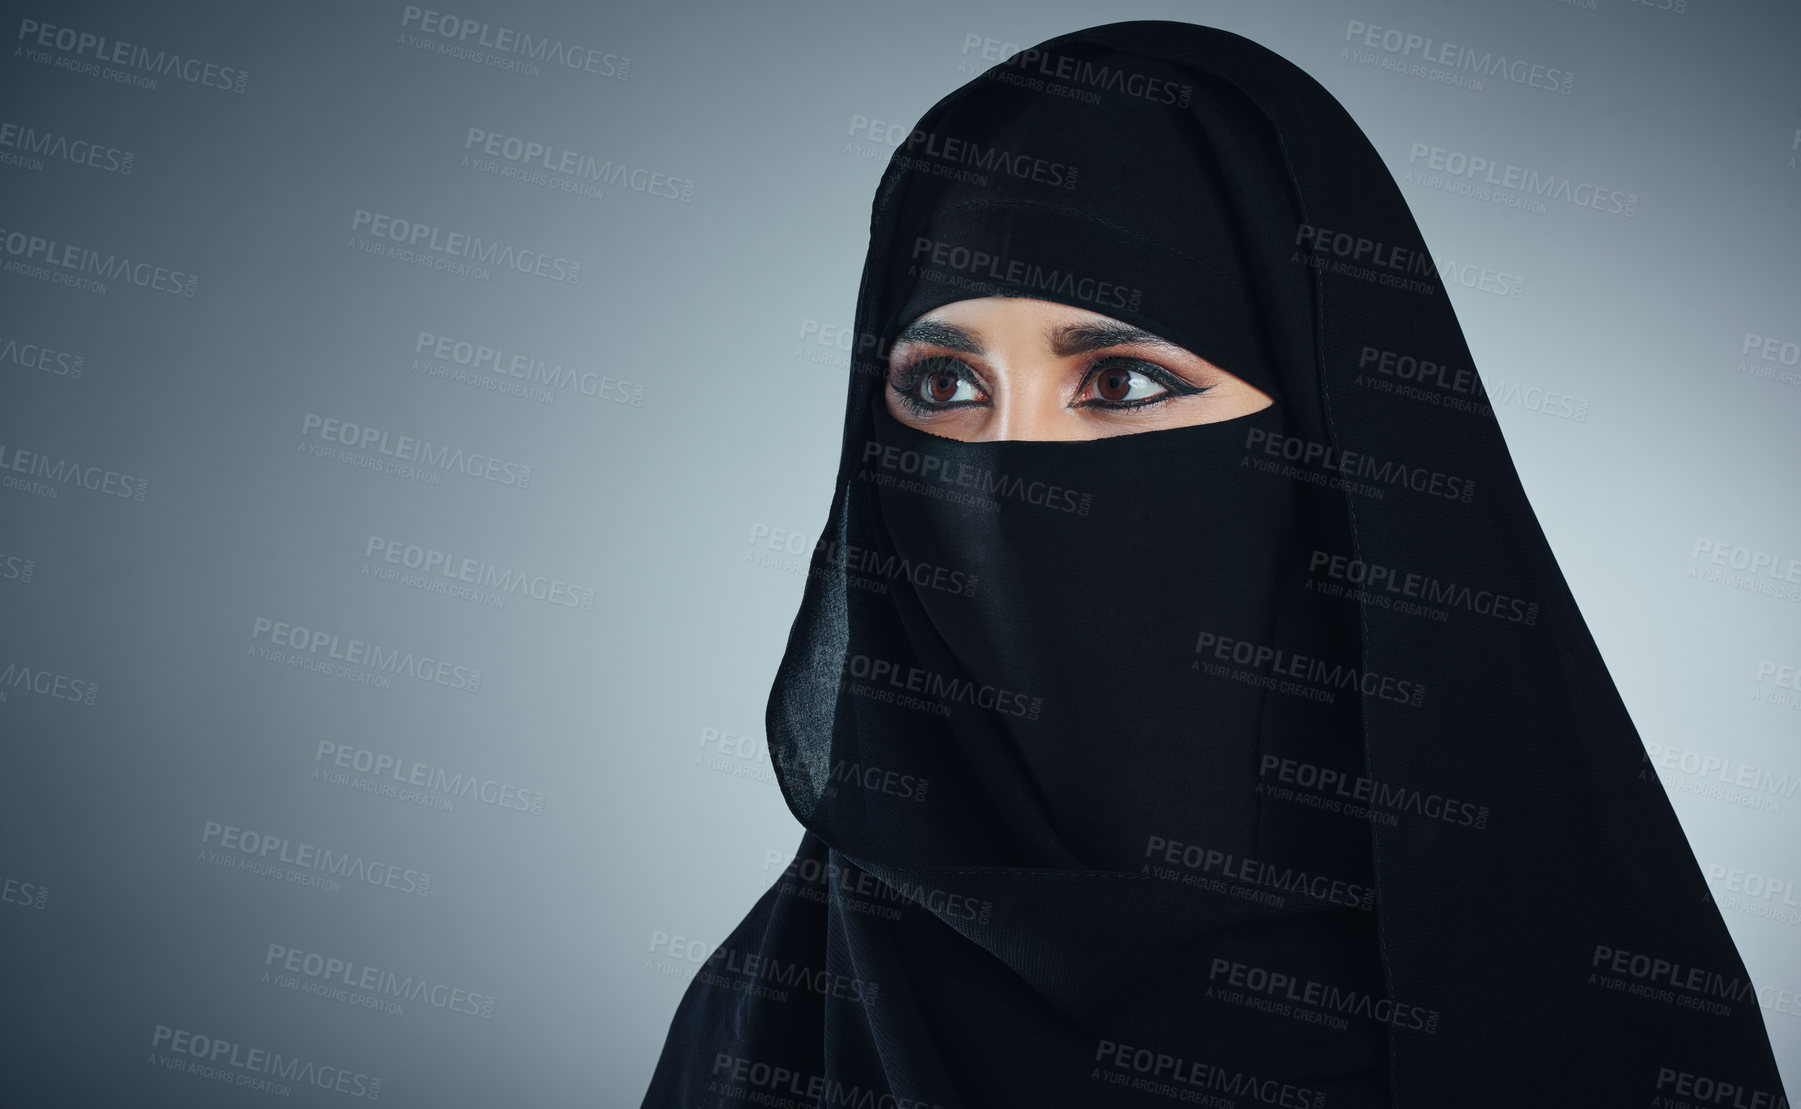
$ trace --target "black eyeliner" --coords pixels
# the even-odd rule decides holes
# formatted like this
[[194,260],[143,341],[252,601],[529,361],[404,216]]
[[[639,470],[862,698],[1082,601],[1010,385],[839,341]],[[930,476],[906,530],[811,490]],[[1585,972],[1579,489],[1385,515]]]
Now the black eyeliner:
[[1125,366],[1165,387],[1169,392],[1153,397],[1141,398],[1134,401],[1116,401],[1094,400],[1065,406],[1071,408],[1096,408],[1113,411],[1131,410],[1165,402],[1174,397],[1195,395],[1212,390],[1213,385],[1194,385],[1160,365],[1143,359],[1114,355],[1096,359],[1090,366],[1082,380],[1078,392],[1090,385],[1101,370],[1109,366]]
[[944,355],[928,355],[910,362],[898,369],[891,369],[888,385],[917,414],[926,415],[960,408],[982,406],[984,402],[968,401],[945,403],[930,403],[917,396],[915,391],[928,373],[942,372],[947,368],[961,379],[986,392],[984,385],[962,359]]
[[[1100,357],[1091,363],[1080,382],[1078,393],[1090,385],[1101,370],[1111,366],[1123,366],[1141,374],[1168,389],[1167,393],[1131,401],[1094,400],[1065,406],[1069,408],[1092,408],[1110,411],[1126,411],[1163,403],[1174,397],[1197,395],[1213,389],[1212,385],[1195,386],[1161,365],[1143,359],[1116,355]],[[984,406],[985,402],[969,401],[942,403],[927,402],[916,395],[916,390],[927,374],[948,371],[977,388],[987,390],[964,361],[949,355],[926,355],[890,372],[888,385],[916,414],[925,415],[961,408]]]

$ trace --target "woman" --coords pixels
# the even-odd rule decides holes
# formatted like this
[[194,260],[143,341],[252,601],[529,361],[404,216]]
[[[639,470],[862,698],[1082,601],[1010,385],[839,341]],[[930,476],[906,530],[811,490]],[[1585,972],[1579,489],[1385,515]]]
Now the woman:
[[[794,863],[715,953],[682,1000],[644,1104],[946,1106],[1191,1104],[1313,1106],[1783,1105],[1780,1081],[1742,962],[1527,502],[1418,229],[1380,159],[1333,97],[1294,66],[1238,35],[1184,24],[1135,21],[1060,36],[997,66],[929,111],[882,178],[857,312],[860,343],[830,520],[769,703],[767,730],[785,800],[807,830]],[[1438,392],[1395,392],[1396,367],[1441,366]],[[1639,965],[1679,968],[1647,984]]]

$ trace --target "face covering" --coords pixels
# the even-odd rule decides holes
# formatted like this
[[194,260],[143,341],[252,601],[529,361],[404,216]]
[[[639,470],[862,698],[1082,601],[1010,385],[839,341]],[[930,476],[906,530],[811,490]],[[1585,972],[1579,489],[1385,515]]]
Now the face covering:
[[[1306,673],[1310,663],[1342,678],[1357,645],[1343,606],[1302,590],[1308,552],[1326,543],[1304,487],[1251,467],[1244,443],[1286,432],[1282,406],[1223,422],[1077,442],[955,442],[897,422],[876,402],[869,462],[854,478],[874,484],[894,555],[912,566],[959,567],[979,586],[973,595],[934,589],[898,590],[893,598],[913,654],[878,681],[851,679],[852,694],[882,704],[892,695],[932,704],[935,674],[955,674],[995,691],[997,730],[947,734],[939,743],[970,746],[973,765],[992,768],[988,796],[1022,794],[1007,823],[1032,830],[1025,848],[1050,867],[1179,883],[1243,901],[1249,913],[1214,916],[1202,931],[1184,911],[1145,924],[1140,952],[1110,958],[1106,974],[1072,986],[1068,1012],[1151,1042],[1206,1051],[1205,1058],[1346,1105],[1384,1105],[1381,1025],[1303,1026],[1208,998],[1209,983],[1271,970],[1380,999],[1368,835],[1357,822],[1267,798],[1257,787],[1266,758],[1329,767],[1349,779],[1362,770],[1356,696]],[[990,1097],[1034,1080],[1006,1060],[969,1050],[966,1065]],[[1056,911],[1010,921],[1014,935],[1057,928]],[[961,1023],[954,1003],[934,1020],[953,1029]],[[1299,680],[1273,678],[1279,659]],[[1090,1054],[1105,1036],[1066,1050]],[[1107,999],[1123,987],[1130,1006]]]
[[[874,483],[894,555],[916,566],[957,567],[978,584],[972,594],[936,589],[896,591],[909,643],[925,644],[934,665],[1017,695],[994,716],[1044,819],[1045,862],[1124,872],[1140,870],[1151,835],[1254,857],[1267,857],[1259,832],[1258,765],[1266,753],[1289,757],[1313,741],[1337,766],[1362,767],[1354,700],[1327,686],[1273,697],[1233,655],[1246,643],[1268,668],[1278,644],[1286,657],[1341,662],[1357,650],[1344,608],[1303,591],[1308,553],[1324,545],[1300,486],[1249,467],[1245,440],[1285,434],[1285,412],[1279,405],[1234,420],[1081,442],[957,442],[903,425],[876,404],[870,461],[856,477]],[[1367,865],[1367,837],[1343,835],[1288,847],[1324,855],[1343,845],[1341,871]]]
[[[1385,389],[1384,365],[1457,367],[1480,379],[1420,234],[1383,162],[1337,102],[1302,71],[1246,39],[1210,28],[1145,21],[1092,28],[1025,50],[932,107],[890,164],[875,198],[837,480],[829,516],[767,710],[768,741],[784,798],[806,831],[793,863],[713,955],[681,1001],[644,1105],[1196,1104],[1350,1106],[1648,1103],[1699,1082],[1779,1098],[1782,1088],[1741,960],[1526,500],[1491,412]],[[1087,309],[1157,332],[1267,392],[1276,404],[1236,420],[1080,442],[956,442],[903,425],[884,410],[884,351],[903,326],[939,305],[979,296],[1027,296]],[[1606,954],[1624,951],[1704,969],[1730,998],[1711,1010],[1639,997]]]

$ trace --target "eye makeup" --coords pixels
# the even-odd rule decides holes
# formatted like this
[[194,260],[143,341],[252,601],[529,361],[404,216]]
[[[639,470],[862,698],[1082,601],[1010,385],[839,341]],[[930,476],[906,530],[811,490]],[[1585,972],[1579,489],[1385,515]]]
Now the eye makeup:
[[1094,359],[1085,375],[1079,392],[1087,391],[1102,374],[1110,370],[1123,370],[1143,377],[1165,388],[1165,392],[1151,396],[1113,400],[1097,398],[1069,406],[1110,410],[1127,410],[1158,404],[1174,397],[1196,395],[1212,389],[1211,385],[1197,386],[1157,363],[1124,355],[1109,355]]
[[[974,369],[963,359],[943,354],[927,354],[914,359],[903,361],[891,367],[888,384],[898,398],[916,414],[926,416],[967,407],[984,407],[991,404],[986,387]],[[1162,365],[1145,359],[1119,354],[1109,354],[1093,358],[1084,369],[1076,393],[1078,397],[1090,390],[1101,375],[1109,371],[1125,371],[1162,387],[1164,391],[1155,395],[1116,399],[1097,397],[1072,402],[1068,407],[1114,411],[1126,411],[1157,405],[1176,397],[1197,395],[1213,389],[1213,385],[1195,385]],[[979,394],[978,398],[933,400],[921,395],[920,389],[928,380],[946,375],[968,384]]]

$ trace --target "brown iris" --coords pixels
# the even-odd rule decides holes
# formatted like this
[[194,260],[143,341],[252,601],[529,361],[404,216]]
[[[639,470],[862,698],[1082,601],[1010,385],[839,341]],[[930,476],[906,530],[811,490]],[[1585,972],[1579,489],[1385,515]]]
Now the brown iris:
[[954,396],[962,380],[959,375],[949,372],[938,372],[927,375],[925,382],[928,398],[941,404],[950,401]]
[[1108,368],[1101,371],[1094,380],[1096,393],[1099,398],[1110,401],[1124,400],[1131,390],[1132,371],[1124,368]]

